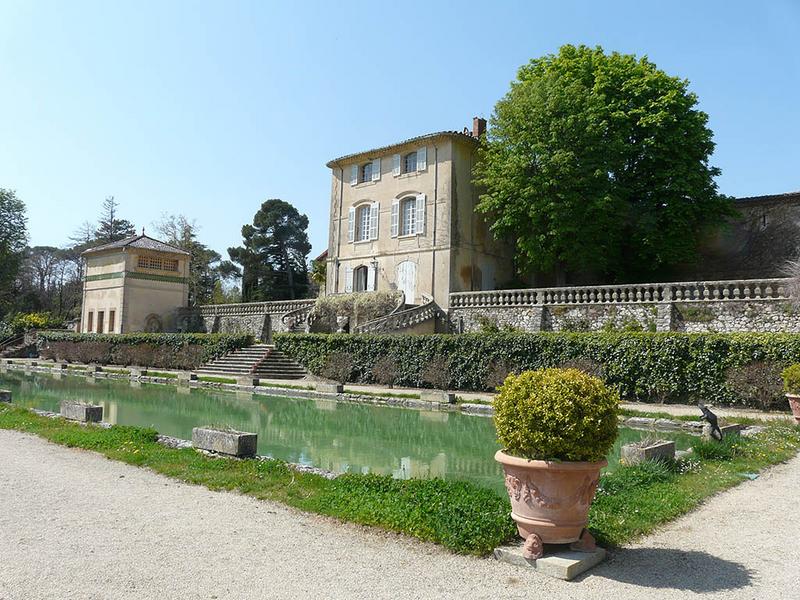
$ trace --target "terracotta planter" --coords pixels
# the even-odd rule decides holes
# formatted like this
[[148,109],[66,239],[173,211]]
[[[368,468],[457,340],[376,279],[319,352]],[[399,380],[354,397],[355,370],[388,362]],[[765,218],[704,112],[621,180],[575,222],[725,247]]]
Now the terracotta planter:
[[788,400],[794,417],[797,423],[800,423],[800,395],[786,394]]
[[503,465],[505,482],[511,502],[512,510],[511,516],[517,524],[519,533],[526,541],[523,554],[528,558],[539,558],[542,554],[542,543],[562,544],[571,543],[575,550],[594,550],[594,540],[585,528],[588,520],[588,511],[599,482],[600,470],[607,465],[607,461],[591,462],[562,462],[522,459],[498,451],[494,458]]

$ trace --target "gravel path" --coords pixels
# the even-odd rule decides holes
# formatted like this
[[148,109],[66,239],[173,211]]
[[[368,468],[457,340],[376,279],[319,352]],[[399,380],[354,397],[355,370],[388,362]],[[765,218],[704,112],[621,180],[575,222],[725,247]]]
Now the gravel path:
[[203,598],[456,598],[629,599],[692,598],[797,598],[796,568],[800,560],[800,525],[793,518],[800,481],[799,458],[708,502],[704,507],[639,544],[615,553],[609,561],[575,582],[557,581],[491,560],[457,556],[428,544],[299,513],[275,504],[185,484],[87,452],[53,445],[33,436],[0,429],[0,600],[22,599]]

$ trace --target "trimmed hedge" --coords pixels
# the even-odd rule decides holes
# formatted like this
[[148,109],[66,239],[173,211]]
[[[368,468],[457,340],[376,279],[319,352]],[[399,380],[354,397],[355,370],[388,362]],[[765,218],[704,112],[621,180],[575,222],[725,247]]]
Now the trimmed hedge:
[[373,383],[372,368],[380,357],[389,357],[397,366],[396,384],[401,386],[424,387],[422,377],[425,366],[437,357],[447,357],[450,374],[450,390],[485,391],[490,373],[501,364],[516,372],[561,366],[579,361],[599,363],[604,382],[617,388],[623,399],[647,402],[709,402],[765,408],[786,408],[785,398],[778,396],[767,402],[732,386],[727,379],[731,370],[758,362],[782,368],[800,360],[800,334],[749,333],[711,334],[595,332],[583,333],[547,333],[517,333],[442,335],[279,334],[275,336],[276,347],[317,375],[321,373],[328,355],[334,352],[350,353],[353,358],[354,367],[349,382]]
[[161,368],[194,369],[207,362],[226,353],[253,344],[253,336],[236,334],[166,333],[96,334],[85,334],[39,331],[40,355],[45,358],[87,363],[132,365]]

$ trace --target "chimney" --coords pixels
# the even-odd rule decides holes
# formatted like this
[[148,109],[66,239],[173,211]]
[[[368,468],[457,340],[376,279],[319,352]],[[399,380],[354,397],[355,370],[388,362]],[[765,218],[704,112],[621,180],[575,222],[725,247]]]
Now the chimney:
[[473,122],[472,137],[478,138],[486,132],[486,125],[487,123],[485,119],[476,116],[473,118]]

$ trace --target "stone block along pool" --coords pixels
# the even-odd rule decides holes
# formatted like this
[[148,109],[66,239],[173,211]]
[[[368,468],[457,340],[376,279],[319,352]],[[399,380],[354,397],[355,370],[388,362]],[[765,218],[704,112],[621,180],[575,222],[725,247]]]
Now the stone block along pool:
[[[162,434],[191,440],[192,428],[205,425],[224,426],[258,434],[258,453],[291,462],[317,467],[338,473],[351,472],[387,474],[397,478],[440,478],[470,481],[505,494],[501,468],[492,458],[499,447],[491,418],[453,413],[321,400],[297,399],[207,388],[194,388],[64,374],[24,373],[20,371],[0,372],[0,388],[13,390],[13,404],[57,412],[62,400],[82,401],[104,406],[104,421],[115,424],[152,427]],[[608,457],[609,469],[618,468],[620,446],[654,433],[622,427],[617,442]],[[688,448],[693,438],[689,433],[659,431],[656,437],[675,440],[678,449]]]

